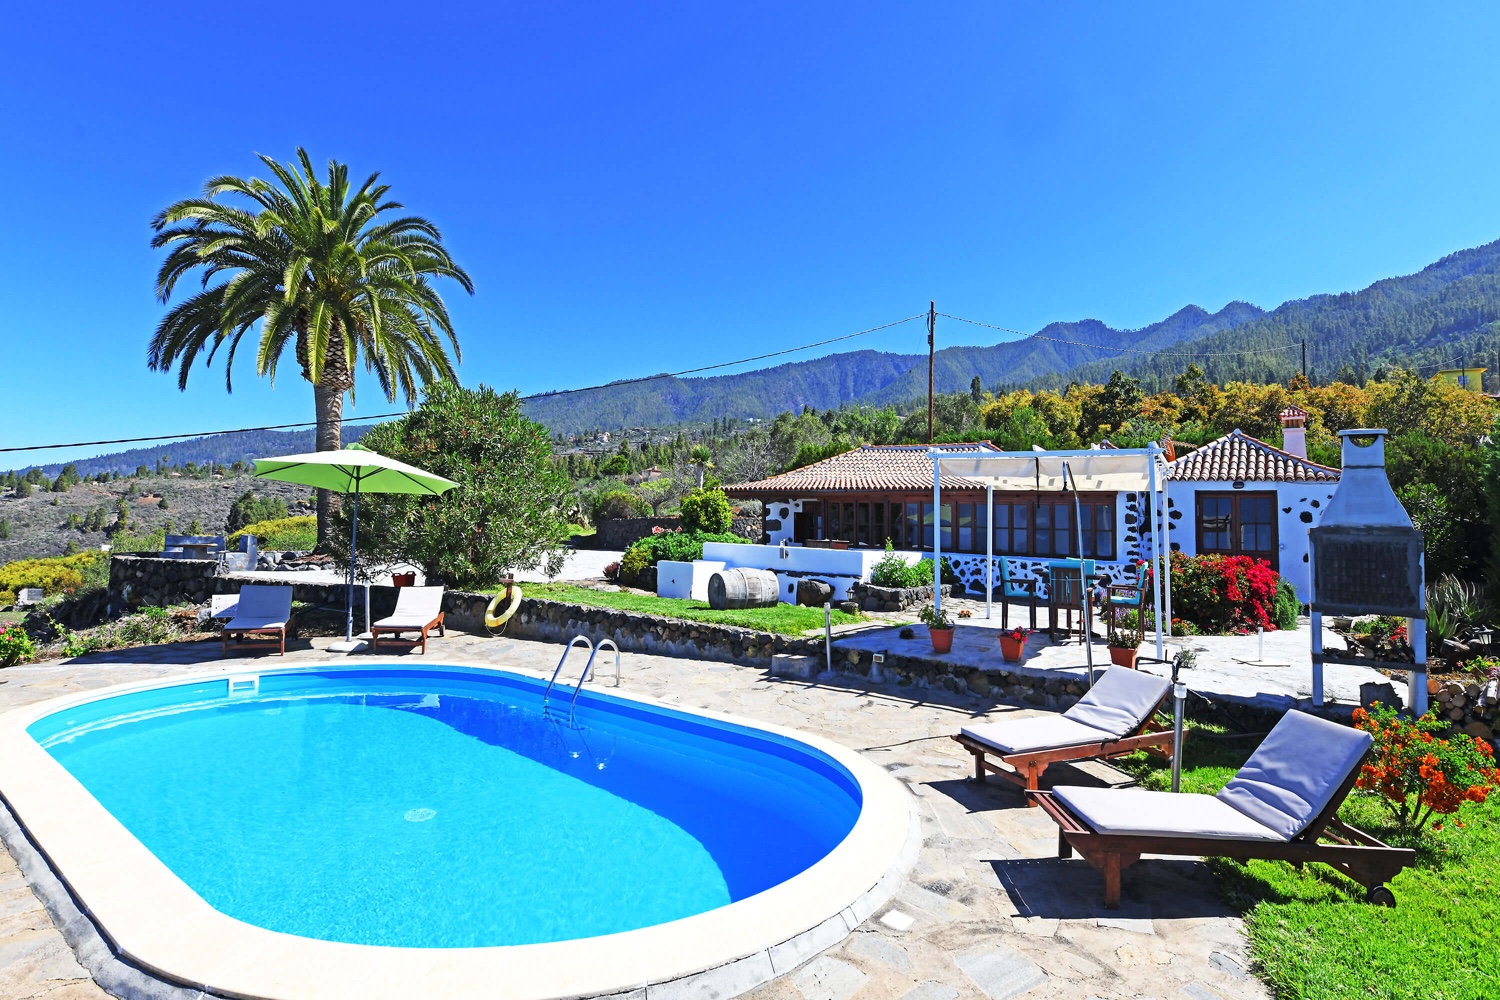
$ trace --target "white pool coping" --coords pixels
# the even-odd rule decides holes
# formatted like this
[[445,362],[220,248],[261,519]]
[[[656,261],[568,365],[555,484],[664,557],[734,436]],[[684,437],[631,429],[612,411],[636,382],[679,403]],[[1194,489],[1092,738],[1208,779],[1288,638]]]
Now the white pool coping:
[[[264,929],[217,912],[160,861],[25,731],[37,720],[72,706],[131,692],[226,676],[222,668],[108,687],[37,703],[0,715],[0,792],[20,825],[119,957],[165,979],[209,992],[255,1000],[343,1000],[351,995],[376,1000],[428,996],[548,1000],[630,993],[652,985],[651,995],[731,997],[785,973],[845,937],[892,896],[915,860],[921,839],[912,796],[898,780],[851,749],[811,734],[612,690],[594,692],[781,736],[822,752],[846,768],[862,788],[863,806],[853,829],[833,851],[797,876],[746,899],[679,920],[616,934],[540,944],[466,948],[404,948],[323,941]],[[422,668],[408,660],[351,663],[344,658],[254,672],[262,675],[327,669]],[[535,676],[532,672],[451,658],[430,665]]]

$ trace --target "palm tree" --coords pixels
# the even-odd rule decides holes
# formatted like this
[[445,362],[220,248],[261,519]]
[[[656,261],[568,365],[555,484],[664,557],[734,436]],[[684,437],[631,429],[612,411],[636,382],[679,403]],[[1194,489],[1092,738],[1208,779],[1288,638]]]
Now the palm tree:
[[[227,343],[226,390],[232,392],[232,365],[243,336],[257,326],[256,374],[274,379],[285,348],[292,343],[303,376],[313,387],[317,423],[316,450],[339,449],[344,395],[352,394],[358,361],[375,374],[387,400],[394,401],[399,390],[410,407],[419,386],[435,379],[456,379],[453,359],[462,357],[446,306],[428,279],[447,276],[472,295],[472,280],[443,247],[437,226],[422,217],[386,214],[402,208],[374,173],[357,190],[349,184],[347,165],[329,160],[326,183],[318,180],[306,150],[297,149],[297,163],[284,165],[259,155],[275,181],[221,175],[206,182],[203,197],[173,203],[153,220],[153,248],[170,248],[155,280],[158,298],[166,304],[180,278],[197,271],[203,289],[172,308],[161,321],[149,345],[149,368],[164,372],[177,365],[179,389],[185,389],[192,364],[203,351],[205,368]],[[318,491],[318,540],[322,547],[330,527],[330,496]],[[222,195],[238,196],[244,204],[224,203]]]
[[691,464],[697,468],[697,484],[700,489],[704,484],[706,470],[713,467],[711,451],[706,445],[696,445],[690,450],[689,457]]

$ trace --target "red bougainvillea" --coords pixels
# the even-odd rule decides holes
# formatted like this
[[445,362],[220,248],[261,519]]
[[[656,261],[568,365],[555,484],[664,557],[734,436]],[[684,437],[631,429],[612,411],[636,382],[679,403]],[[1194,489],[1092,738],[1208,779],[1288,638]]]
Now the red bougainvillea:
[[1411,830],[1424,828],[1433,816],[1455,813],[1464,802],[1483,803],[1500,779],[1492,747],[1487,742],[1462,734],[1442,739],[1448,725],[1431,714],[1414,721],[1399,716],[1391,707],[1376,704],[1367,709],[1355,709],[1353,716],[1356,727],[1370,733],[1375,741],[1372,753],[1361,771],[1356,787],[1382,794],[1399,826]]
[[1173,614],[1193,623],[1201,631],[1217,633],[1251,631],[1258,627],[1273,631],[1277,627],[1273,616],[1280,577],[1267,561],[1245,556],[1204,555],[1191,557],[1175,551],[1171,559]]

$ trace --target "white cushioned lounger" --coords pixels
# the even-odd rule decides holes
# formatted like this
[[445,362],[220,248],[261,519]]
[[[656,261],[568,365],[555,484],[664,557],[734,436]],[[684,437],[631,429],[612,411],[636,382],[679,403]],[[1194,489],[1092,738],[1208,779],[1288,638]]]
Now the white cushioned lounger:
[[444,589],[441,585],[421,587],[399,587],[396,607],[391,615],[374,622],[376,626],[393,627],[404,626],[416,630],[428,625],[437,619],[441,613]]
[[985,723],[962,728],[963,735],[994,748],[1001,753],[1018,753],[1123,738],[1140,728],[1170,689],[1170,680],[1123,667],[1113,667],[1104,672],[1082,699],[1058,717],[1046,717]]
[[1122,789],[1057,786],[1052,794],[1099,833],[1214,839],[1250,839],[1288,842],[1302,832],[1325,808],[1372,743],[1368,733],[1295,711],[1288,712],[1226,787],[1214,796]]

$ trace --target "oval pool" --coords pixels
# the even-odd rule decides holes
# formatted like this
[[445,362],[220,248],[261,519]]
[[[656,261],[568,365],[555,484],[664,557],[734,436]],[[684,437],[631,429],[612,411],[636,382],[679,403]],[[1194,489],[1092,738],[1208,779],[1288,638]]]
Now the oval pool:
[[27,732],[159,860],[217,911],[268,930],[354,944],[438,948],[532,944],[617,933],[688,917],[756,895],[801,873],[831,852],[849,833],[861,813],[861,787],[845,767],[811,746],[771,733],[585,690],[573,715],[565,688],[544,711],[542,683],[516,674],[433,667],[271,672],[240,683],[233,695],[223,678],[123,694],[57,711],[31,724]]

